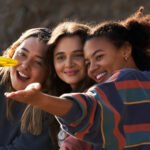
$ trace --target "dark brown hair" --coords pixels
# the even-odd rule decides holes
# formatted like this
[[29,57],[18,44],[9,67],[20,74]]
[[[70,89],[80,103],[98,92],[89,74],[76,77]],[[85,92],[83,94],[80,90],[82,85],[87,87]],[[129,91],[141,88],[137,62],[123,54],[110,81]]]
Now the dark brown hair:
[[87,40],[97,37],[102,37],[106,38],[111,42],[117,47],[119,48],[123,46],[126,42],[130,43],[130,44],[132,48],[132,56],[134,60],[137,67],[141,70],[150,70],[150,56],[148,50],[150,50],[150,15],[142,15],[141,13],[141,9],[139,9],[134,15],[122,21],[110,21],[102,23],[94,27],[91,31]]
[[[83,45],[86,39],[87,35],[87,34],[90,30],[90,27],[88,25],[76,22],[75,22],[69,21],[71,22],[64,22],[57,25],[52,32],[51,38],[50,39],[48,43],[49,43],[50,47],[50,52],[49,56],[51,61],[51,63],[50,63],[52,71],[51,72],[50,77],[52,80],[53,81],[51,86],[51,90],[56,96],[60,96],[62,94],[67,92],[67,93],[72,91],[72,89],[69,84],[66,83],[59,78],[56,73],[54,66],[54,50],[58,42],[64,37],[70,37],[78,35],[81,40],[81,41]],[[86,85],[82,85],[79,89],[76,90],[81,91],[86,87],[87,88],[94,83],[86,76],[83,82],[87,84]]]

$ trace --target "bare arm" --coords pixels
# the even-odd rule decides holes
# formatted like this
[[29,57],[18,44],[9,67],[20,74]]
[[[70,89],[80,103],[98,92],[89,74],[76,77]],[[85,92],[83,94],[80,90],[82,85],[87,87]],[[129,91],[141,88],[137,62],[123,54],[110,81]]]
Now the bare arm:
[[5,94],[6,97],[21,102],[33,105],[34,106],[38,107],[43,110],[52,114],[60,117],[64,115],[72,108],[73,102],[69,100],[57,97],[42,93],[40,90],[41,87],[39,83],[33,83],[29,85],[28,85],[26,89],[17,91],[16,92],[6,93]]

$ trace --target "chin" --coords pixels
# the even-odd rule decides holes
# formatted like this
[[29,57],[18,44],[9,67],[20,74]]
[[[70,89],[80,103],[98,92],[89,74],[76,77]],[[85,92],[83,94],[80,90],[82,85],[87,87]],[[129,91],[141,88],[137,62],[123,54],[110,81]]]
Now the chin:
[[22,90],[26,88],[26,86],[18,85],[13,85],[13,90],[14,88],[17,92],[17,90]]

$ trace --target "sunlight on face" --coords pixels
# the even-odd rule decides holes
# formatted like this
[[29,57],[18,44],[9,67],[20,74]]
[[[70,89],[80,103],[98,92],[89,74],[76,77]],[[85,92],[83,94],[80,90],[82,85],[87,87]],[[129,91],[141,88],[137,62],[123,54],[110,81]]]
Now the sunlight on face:
[[39,82],[42,84],[43,84],[46,78],[46,71],[47,71],[44,60],[47,49],[46,45],[41,41],[37,38],[31,37],[22,42],[17,48],[13,56],[13,58],[19,61],[19,65],[15,66],[17,67],[12,67],[10,70],[10,76],[12,85],[14,89],[18,90],[23,89],[29,84],[33,82]]
[[57,74],[60,79],[67,83],[71,85],[72,88],[74,88],[82,81],[85,76],[85,66],[83,52],[83,46],[79,36],[76,35],[74,36],[63,37],[57,44],[57,45],[54,50],[54,66]]

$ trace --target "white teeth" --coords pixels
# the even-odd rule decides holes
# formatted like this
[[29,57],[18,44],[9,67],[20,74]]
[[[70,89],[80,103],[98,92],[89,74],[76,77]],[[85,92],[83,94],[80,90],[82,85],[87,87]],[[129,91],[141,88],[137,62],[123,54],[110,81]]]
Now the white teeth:
[[21,77],[28,78],[28,76],[20,72],[18,72]]
[[102,76],[106,74],[106,72],[105,72],[98,74],[96,77],[97,80],[101,78]]

